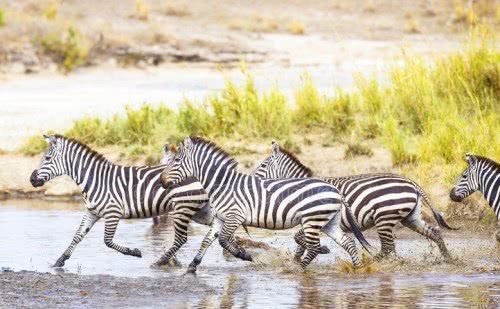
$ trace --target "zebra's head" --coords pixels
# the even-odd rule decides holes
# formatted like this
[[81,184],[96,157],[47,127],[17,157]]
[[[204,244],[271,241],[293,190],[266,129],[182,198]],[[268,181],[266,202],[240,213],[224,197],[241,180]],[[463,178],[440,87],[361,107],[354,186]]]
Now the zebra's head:
[[165,144],[163,148],[163,155],[161,159],[160,160],[160,164],[162,165],[166,165],[173,161],[176,153],[177,153],[177,150],[175,145]]
[[478,165],[478,161],[477,157],[471,154],[466,154],[465,160],[468,164],[468,166],[462,174],[453,188],[450,193],[450,199],[456,202],[460,202],[467,197],[479,189],[479,180]]
[[32,172],[30,179],[31,184],[35,187],[39,187],[44,185],[48,181],[58,176],[65,174],[62,152],[62,146],[61,139],[54,135],[48,136],[44,135],[45,140],[48,142],[49,146],[45,153],[43,155],[39,167]]
[[272,143],[272,154],[263,161],[260,166],[256,170],[254,175],[264,178],[272,179],[283,178],[282,171],[280,167],[283,160],[286,160],[285,156],[277,142],[273,140]]
[[299,177],[308,177],[312,176],[312,171],[301,163],[292,153],[280,147],[276,141],[272,141],[272,154],[263,161],[252,174],[258,177],[272,179]]
[[166,164],[165,170],[161,173],[161,181],[164,188],[166,189],[181,182],[187,178],[193,175],[193,163],[191,157],[192,157],[191,153],[193,149],[193,144],[192,140],[188,136],[181,144],[179,148],[172,158]]

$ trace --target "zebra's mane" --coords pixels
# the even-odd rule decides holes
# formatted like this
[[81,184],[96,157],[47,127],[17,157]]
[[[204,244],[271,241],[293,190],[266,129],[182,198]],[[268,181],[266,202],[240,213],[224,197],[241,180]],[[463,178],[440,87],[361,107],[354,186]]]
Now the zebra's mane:
[[97,160],[104,161],[108,163],[111,163],[108,159],[104,157],[104,155],[100,153],[93,149],[89,146],[84,143],[73,138],[70,138],[59,134],[55,134],[53,135],[56,139],[60,139],[70,142],[68,143],[73,143],[84,149],[86,152],[90,153],[92,157],[96,158]]
[[492,165],[494,168],[500,171],[500,164],[493,160],[489,158],[482,156],[477,155],[473,155],[474,157],[478,159],[478,161]]
[[193,144],[197,145],[198,144],[206,145],[215,152],[222,154],[225,158],[229,159],[229,167],[232,168],[237,167],[238,163],[228,152],[224,150],[213,142],[199,136],[191,136],[190,138],[193,143]]
[[313,171],[308,167],[303,164],[294,154],[287,150],[281,147],[280,146],[280,151],[286,155],[296,164],[303,170],[307,173],[307,177],[312,177],[313,175]]

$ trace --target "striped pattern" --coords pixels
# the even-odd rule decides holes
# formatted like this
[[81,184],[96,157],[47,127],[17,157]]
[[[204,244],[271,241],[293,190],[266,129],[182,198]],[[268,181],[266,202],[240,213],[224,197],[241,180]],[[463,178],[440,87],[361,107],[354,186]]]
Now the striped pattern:
[[161,215],[171,210],[175,228],[175,238],[173,246],[166,252],[173,257],[175,253],[187,240],[187,226],[193,216],[208,199],[201,185],[193,180],[188,180],[182,185],[167,191],[161,186],[160,177],[165,165],[155,166],[131,167],[116,165],[107,160],[101,155],[78,141],[58,135],[46,137],[50,145],[42,159],[39,168],[33,171],[30,179],[33,186],[38,187],[57,176],[64,175],[70,176],[80,187],[86,208],[82,221],[71,243],[54,265],[58,267],[63,266],[65,262],[71,255],[76,246],[90,230],[96,221],[103,218],[105,222],[105,230],[104,241],[107,246],[124,254],[141,257],[140,249],[133,249],[117,244],[113,240],[120,219],[127,219],[146,218]]
[[[433,208],[427,195],[416,183],[400,175],[385,173],[383,174],[365,174],[352,176],[332,178],[321,177],[321,179],[330,183],[337,187],[350,207],[359,226],[364,230],[375,226],[381,241],[381,250],[377,257],[382,258],[395,250],[393,230],[395,225],[400,222],[404,225],[436,242],[442,254],[446,259],[450,258],[448,251],[440,235],[439,230],[430,226],[421,219],[421,201],[430,207],[438,223],[444,227],[451,229],[446,223],[441,215]],[[293,154],[279,147],[277,143],[273,142],[273,154],[264,160],[263,164],[255,170],[254,174],[264,178],[312,177],[312,171],[301,163]],[[347,232],[350,225],[343,213],[341,225],[343,230]]]
[[[240,225],[277,230],[277,229],[288,229],[301,224],[303,234],[304,244],[307,249],[307,253],[301,261],[301,266],[305,268],[317,255],[320,249],[319,233],[321,229],[332,237],[343,234],[339,226],[340,218],[339,212],[343,205],[342,198],[336,188],[325,182],[312,178],[298,179],[264,180],[257,177],[240,173],[236,169],[237,163],[225,152],[214,144],[199,137],[185,138],[182,146],[174,159],[165,170],[162,176],[162,181],[165,187],[177,184],[188,177],[192,176],[198,180],[209,196],[210,204],[216,216],[211,230],[206,236],[213,241],[218,232],[220,245],[235,256],[244,260],[252,260],[251,256],[233,242],[234,233]],[[190,271],[194,271],[201,260],[198,255],[190,265]],[[358,229],[354,234],[361,239],[363,244],[367,244]]]
[[[462,174],[450,193],[450,197],[453,201],[460,202],[473,193],[477,191],[481,192],[495,213],[498,221],[500,218],[500,164],[488,158],[471,154],[467,154],[466,159],[468,166]],[[497,238],[499,233],[497,232]]]

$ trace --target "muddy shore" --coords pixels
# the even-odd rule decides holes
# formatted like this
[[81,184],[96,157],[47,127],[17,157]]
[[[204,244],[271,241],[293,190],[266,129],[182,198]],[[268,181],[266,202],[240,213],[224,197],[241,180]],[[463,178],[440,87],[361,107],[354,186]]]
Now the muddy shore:
[[114,306],[119,307],[154,307],[161,306],[173,307],[184,299],[193,298],[202,298],[217,291],[193,276],[178,276],[155,278],[144,277],[136,278],[125,278],[107,275],[82,275],[63,273],[52,274],[27,271],[13,272],[4,270],[0,274],[0,307],[5,308],[94,308]]

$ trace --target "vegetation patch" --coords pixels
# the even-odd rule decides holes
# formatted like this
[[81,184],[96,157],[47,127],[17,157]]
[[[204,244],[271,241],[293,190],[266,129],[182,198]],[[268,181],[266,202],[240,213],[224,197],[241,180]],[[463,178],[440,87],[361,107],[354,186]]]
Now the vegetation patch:
[[[66,134],[95,145],[119,145],[136,155],[147,155],[149,149],[156,152],[165,141],[175,142],[189,134],[202,135],[216,140],[229,139],[281,140],[285,147],[295,152],[300,152],[300,148],[293,141],[297,135],[303,136],[314,131],[349,140],[362,140],[374,137],[390,151],[394,165],[436,167],[440,167],[444,175],[457,175],[463,167],[455,162],[461,162],[464,154],[470,152],[498,159],[500,155],[500,64],[500,54],[489,40],[481,40],[470,44],[465,52],[428,64],[419,59],[407,59],[403,66],[392,71],[389,84],[381,85],[374,79],[358,78],[357,89],[351,92],[338,91],[330,96],[320,93],[308,74],[303,76],[301,85],[295,92],[295,105],[287,101],[286,97],[276,86],[265,92],[259,92],[249,74],[243,86],[227,81],[225,88],[200,102],[185,100],[176,112],[163,105],[152,106],[147,104],[138,109],[127,108],[124,114],[118,114],[108,119],[84,118],[76,122]],[[370,155],[371,151],[357,143],[348,146],[347,156]],[[28,145],[36,140],[30,138]],[[145,153],[138,152],[135,145]]]
[[83,65],[87,62],[88,50],[88,45],[81,33],[72,27],[69,27],[65,33],[48,35],[40,39],[40,44],[42,52],[50,56],[59,66],[63,71],[67,72],[71,71],[77,67]]

